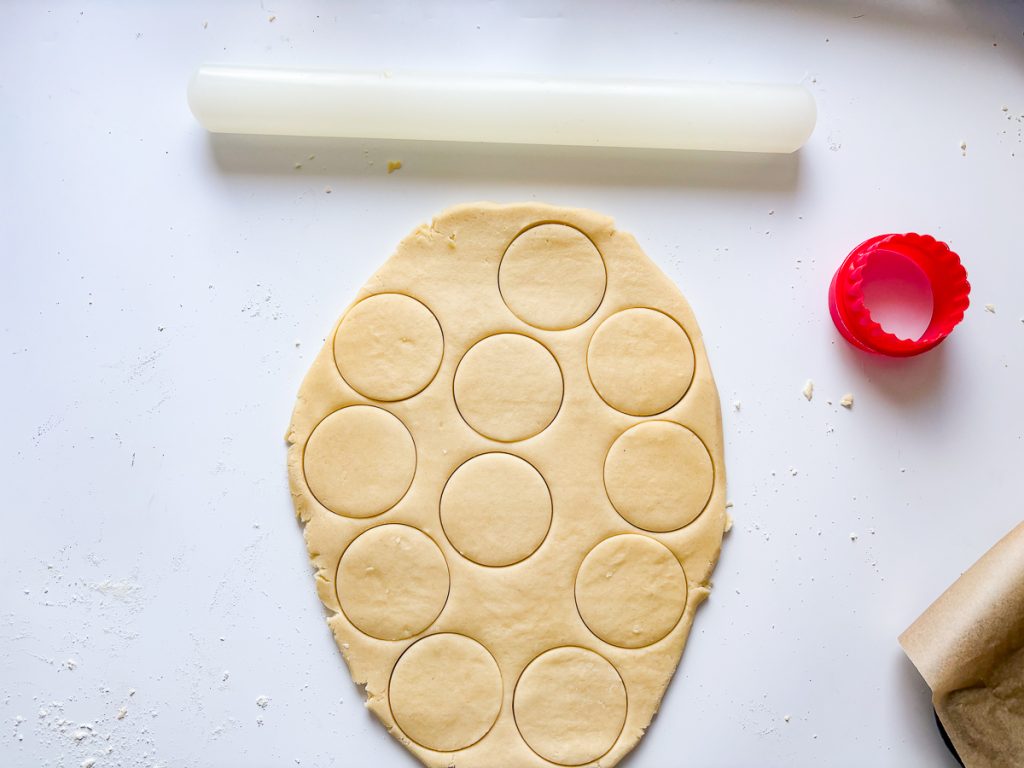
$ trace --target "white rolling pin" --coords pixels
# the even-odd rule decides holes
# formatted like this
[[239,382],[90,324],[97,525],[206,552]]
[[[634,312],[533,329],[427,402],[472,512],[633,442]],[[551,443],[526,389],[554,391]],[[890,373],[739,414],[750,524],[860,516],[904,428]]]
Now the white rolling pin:
[[649,80],[559,80],[536,77],[460,76],[263,69],[252,67],[205,65],[193,75],[187,92],[191,111],[207,130],[217,133],[619,147],[789,153],[798,150],[810,136],[816,120],[815,101],[807,89],[800,85],[712,84]]

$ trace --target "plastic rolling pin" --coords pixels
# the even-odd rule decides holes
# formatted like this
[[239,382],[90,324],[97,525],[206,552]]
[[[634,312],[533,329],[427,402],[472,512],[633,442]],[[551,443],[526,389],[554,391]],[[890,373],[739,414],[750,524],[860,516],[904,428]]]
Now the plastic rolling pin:
[[192,112],[207,130],[218,133],[555,145],[595,146],[777,153],[793,153],[805,143],[814,128],[817,112],[813,97],[804,86],[730,83],[715,84],[646,80],[560,80],[537,77],[458,76],[269,69],[220,65],[200,66],[189,83],[188,98]]

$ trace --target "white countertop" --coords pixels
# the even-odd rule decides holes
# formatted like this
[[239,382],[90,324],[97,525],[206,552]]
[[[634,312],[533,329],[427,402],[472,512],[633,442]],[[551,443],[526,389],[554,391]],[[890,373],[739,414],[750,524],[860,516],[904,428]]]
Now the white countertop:
[[[593,208],[615,217],[680,286],[698,314],[722,396],[734,530],[726,539],[711,601],[700,609],[685,657],[650,730],[627,767],[953,766],[934,730],[927,690],[896,644],[896,636],[960,573],[1019,520],[1024,428],[1024,256],[1019,235],[1024,189],[1024,8],[1021,2],[768,2],[326,3],[83,3],[7,3],[0,38],[0,212],[0,331],[7,435],[0,468],[6,499],[0,561],[0,755],[18,766],[229,766],[366,766],[410,768],[416,763],[367,714],[327,630],[286,486],[284,432],[299,382],[334,321],[361,284],[409,230],[456,201],[533,199]],[[818,99],[819,125],[808,146],[794,157],[208,137],[188,113],[183,89],[194,66],[216,60],[251,64],[805,82]],[[872,234],[925,231],[951,242],[969,270],[973,304],[962,326],[935,352],[903,362],[868,358],[839,340],[825,309],[828,280],[848,249]],[[817,382],[813,402],[800,395],[807,378]],[[857,398],[851,412],[837,406],[846,391]]]

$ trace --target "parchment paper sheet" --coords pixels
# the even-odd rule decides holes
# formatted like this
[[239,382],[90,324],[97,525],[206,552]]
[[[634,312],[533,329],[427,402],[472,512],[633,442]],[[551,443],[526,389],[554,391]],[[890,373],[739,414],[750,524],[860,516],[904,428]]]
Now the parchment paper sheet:
[[932,690],[935,710],[967,768],[1021,768],[1024,764],[1024,522],[994,546],[935,601],[899,638],[900,643]]

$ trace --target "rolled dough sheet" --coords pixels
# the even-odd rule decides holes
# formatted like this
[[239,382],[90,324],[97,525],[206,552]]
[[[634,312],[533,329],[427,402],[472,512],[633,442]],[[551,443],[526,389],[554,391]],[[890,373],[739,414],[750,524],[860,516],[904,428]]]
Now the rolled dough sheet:
[[706,598],[726,523],[721,418],[718,398],[695,317],[677,289],[612,220],[589,211],[536,204],[455,206],[408,236],[348,307],[302,384],[287,437],[290,483],[330,626],[355,681],[366,686],[367,706],[409,751],[431,768],[519,768],[592,765],[613,766],[634,747],[650,723],[679,661],[697,606]]

